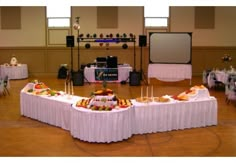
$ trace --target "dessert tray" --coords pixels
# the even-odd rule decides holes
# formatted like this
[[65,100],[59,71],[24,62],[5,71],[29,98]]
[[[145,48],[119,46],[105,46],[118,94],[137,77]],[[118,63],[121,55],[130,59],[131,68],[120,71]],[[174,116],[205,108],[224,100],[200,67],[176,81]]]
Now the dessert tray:
[[177,101],[191,101],[200,100],[209,99],[210,97],[210,95],[208,89],[204,86],[202,85],[198,86],[196,85],[185,91],[180,93],[181,94],[175,95],[166,95],[158,97],[139,97],[135,99],[136,102],[143,103],[155,102],[160,103],[165,103]]
[[194,86],[190,88],[190,89],[183,92],[177,95],[172,97],[174,99],[180,101],[189,101],[200,100],[209,99],[210,97],[209,91],[208,90],[205,86],[201,85],[199,86]]
[[118,109],[127,108],[131,106],[132,106],[131,100],[127,99],[123,99],[119,98],[115,95],[111,89],[106,88],[101,90],[96,90],[94,93],[93,91],[91,97],[88,98],[84,98],[76,102],[76,107],[80,107],[97,111],[110,111],[114,109]]
[[166,96],[156,97],[139,97],[135,99],[137,101],[135,102],[143,103],[156,102],[161,103],[165,103],[170,102],[174,99],[171,99],[171,96],[165,95]]
[[29,88],[24,90],[24,91],[30,94],[44,96],[58,96],[63,94],[63,92],[61,91],[59,91],[51,89],[45,84],[44,83],[37,80],[33,80],[33,81],[29,83],[28,87]]

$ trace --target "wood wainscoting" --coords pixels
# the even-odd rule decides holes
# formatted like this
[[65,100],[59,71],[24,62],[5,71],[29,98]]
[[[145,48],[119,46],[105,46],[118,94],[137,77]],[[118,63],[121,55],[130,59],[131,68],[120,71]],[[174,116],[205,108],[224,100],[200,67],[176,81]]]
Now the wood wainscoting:
[[[9,63],[12,55],[15,55],[20,63],[24,63],[28,65],[29,75],[56,75],[58,71],[61,64],[68,64],[69,68],[71,67],[71,51],[73,55],[73,70],[78,71],[78,47],[71,48],[67,47],[0,47],[0,64]],[[235,64],[236,54],[236,47],[192,47],[192,68],[193,76],[197,76],[201,75],[204,69],[219,68],[229,68],[230,65],[236,66]],[[128,63],[134,68],[135,63],[136,70],[140,71],[140,58],[141,48],[137,46],[135,48],[135,57],[134,54],[134,47],[127,45],[129,46],[126,50],[119,46],[112,46],[108,48],[104,47],[92,47],[88,49],[81,47],[80,48],[79,66],[94,62],[95,58],[99,56],[118,56],[118,63]],[[142,62],[142,69],[145,75],[147,71],[149,60],[149,46],[142,48],[143,57]],[[229,54],[232,58],[232,62],[228,63],[224,63],[221,59],[225,54]],[[134,56],[136,60],[134,63]]]

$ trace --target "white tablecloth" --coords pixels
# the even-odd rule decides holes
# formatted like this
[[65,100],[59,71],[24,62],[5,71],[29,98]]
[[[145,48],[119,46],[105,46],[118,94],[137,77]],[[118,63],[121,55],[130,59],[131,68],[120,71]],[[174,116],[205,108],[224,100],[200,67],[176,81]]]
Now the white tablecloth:
[[[111,82],[119,82],[129,80],[129,72],[132,71],[132,67],[128,66],[118,66],[118,80],[114,81]],[[85,67],[84,72],[84,77],[90,82],[99,82],[101,81],[96,81],[95,78],[95,71],[96,67]],[[86,80],[85,81],[86,83]]]
[[113,109],[112,111],[93,111],[86,109],[82,108],[78,108],[75,106],[73,106],[71,117],[71,135],[82,140],[90,142],[100,142],[107,143],[119,141],[126,139],[132,136],[133,132],[134,122],[134,109],[133,107],[124,109],[119,109],[117,110]]
[[21,115],[35,119],[55,126],[60,127],[66,130],[70,130],[71,126],[71,105],[80,99],[82,97],[75,96],[71,96],[71,99],[68,99],[67,96],[58,96],[56,97],[38,96],[23,92],[24,88],[21,92],[20,97],[21,103],[20,101],[21,107]]
[[230,73],[229,73],[222,71],[215,71],[216,79],[216,80],[221,82],[225,84],[228,83],[228,78]]
[[186,79],[190,79],[190,83],[191,82],[192,76],[192,65],[190,64],[149,64],[148,67],[148,78],[156,78],[163,81],[178,81]]
[[[98,142],[107,143],[119,141],[130,138],[134,134],[140,134],[160,132],[182,129],[209,126],[217,124],[217,100],[213,97],[207,100],[189,101],[174,101],[170,103],[139,103],[132,99],[133,106],[129,108],[109,111],[93,111],[83,108],[79,108],[75,106],[76,102],[84,97],[74,96],[70,100],[65,96],[50,97],[33,95],[25,92],[23,88],[20,95],[21,105],[21,115],[23,115],[70,131],[72,136],[88,142]],[[26,87],[31,87],[29,83]]]
[[235,76],[236,76],[236,72],[228,71],[221,70],[223,71],[215,70],[217,71],[213,71],[209,72],[209,75],[204,77],[208,78],[206,79],[208,87],[211,88],[215,86],[215,81],[221,82],[226,85],[229,84],[229,81],[228,81],[230,77]]
[[4,77],[4,76],[8,75],[9,79],[23,79],[28,78],[28,69],[27,64],[22,64],[19,66],[10,66],[0,65],[0,74],[1,74],[0,76]]
[[154,102],[146,104],[142,103],[135,102],[133,99],[132,102],[135,106],[135,129],[134,134],[154,133],[188,128],[192,128],[209,126],[217,124],[217,103],[216,98],[212,97],[208,100],[194,101],[187,101],[167,103],[158,103]]

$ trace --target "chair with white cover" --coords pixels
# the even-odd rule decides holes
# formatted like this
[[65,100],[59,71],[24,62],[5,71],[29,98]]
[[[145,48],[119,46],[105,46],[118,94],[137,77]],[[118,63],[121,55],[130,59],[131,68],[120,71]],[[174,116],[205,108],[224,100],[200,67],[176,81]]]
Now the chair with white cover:
[[227,83],[225,85],[225,89],[226,101],[228,105],[231,101],[236,101],[236,75],[229,75]]
[[216,76],[214,72],[212,72],[214,71],[210,72],[208,77],[208,81],[207,84],[208,82],[208,87],[211,88],[215,87],[216,83]]
[[202,76],[203,74],[202,79],[202,81],[204,85],[208,85],[208,79],[209,73],[212,71],[210,70],[204,70]]
[[208,87],[211,88],[215,88],[215,89],[224,87],[224,84],[220,81],[218,81],[216,75],[214,71],[213,71],[209,72],[209,74],[207,80],[208,78]]

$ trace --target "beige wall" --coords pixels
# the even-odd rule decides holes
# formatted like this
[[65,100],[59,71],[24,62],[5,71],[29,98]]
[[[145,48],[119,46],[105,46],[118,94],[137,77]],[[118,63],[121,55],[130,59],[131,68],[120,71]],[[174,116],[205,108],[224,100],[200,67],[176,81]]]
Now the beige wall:
[[[0,29],[0,47],[18,47],[41,46],[45,46],[45,41],[46,41],[45,37],[46,32],[45,23],[45,7],[21,7],[21,29],[16,29],[4,30]],[[13,20],[8,20],[11,21],[15,21]],[[0,9],[1,11],[1,6]]]
[[[80,17],[79,22],[81,28],[80,28],[79,32],[80,34],[84,34],[84,37],[87,33],[94,35],[92,34],[96,33],[98,37],[101,33],[104,35],[112,33],[114,36],[118,33],[121,34],[125,33],[128,35],[131,33],[135,34],[138,38],[138,35],[142,34],[143,30],[143,7],[134,7],[130,6],[132,7],[118,7],[118,28],[97,28],[97,7],[72,7],[72,22],[76,22],[76,17]],[[72,35],[76,36],[78,35],[78,31],[73,29],[72,30]],[[119,46],[121,45],[115,44],[111,44],[111,46]],[[95,46],[100,46],[97,44],[92,44]],[[81,43],[82,47],[85,44]],[[138,46],[138,41],[137,44]]]
[[236,15],[236,7],[215,7],[215,28],[213,29],[195,29],[194,26],[194,7],[171,7],[170,24],[170,31],[173,32],[192,32],[192,45],[195,46],[236,46],[236,33],[236,21],[235,23]]
[[[15,54],[19,61],[19,62],[28,64],[30,75],[47,74],[51,74],[56,75],[60,65],[65,63],[70,66],[70,60],[71,50],[64,45],[47,47],[46,42],[46,28],[45,7],[22,7],[22,30],[0,30],[0,64],[10,62],[11,55]],[[222,68],[229,65],[224,65],[221,61],[221,57],[226,53],[231,54],[233,58],[233,62],[229,63],[235,66],[236,52],[236,35],[235,31],[236,23],[236,7],[216,7],[215,14],[215,29],[194,29],[194,7],[171,7],[170,16],[170,30],[173,32],[193,32],[192,64],[193,66],[193,75],[201,75],[203,69],[217,67]],[[143,28],[143,7],[119,7],[118,25],[118,29],[96,29],[96,7],[72,7],[72,21],[75,22],[75,17],[80,16],[81,33],[128,33],[132,32],[138,35],[142,34]],[[99,47],[95,45],[92,45],[91,49],[85,49],[82,43],[80,49],[80,65],[90,63],[98,56],[102,56],[113,55],[118,56],[118,63],[128,63],[132,66],[134,66],[134,54],[132,42],[126,50],[121,48],[121,44],[111,44],[108,51],[105,47]],[[149,47],[143,47],[143,70],[146,72],[148,66],[149,54]],[[77,43],[75,43],[76,47],[73,48],[74,70],[78,70],[78,57]],[[136,45],[136,69],[140,70],[140,48]],[[71,29],[73,35],[77,35],[77,30]],[[138,46],[138,38],[136,43]]]

